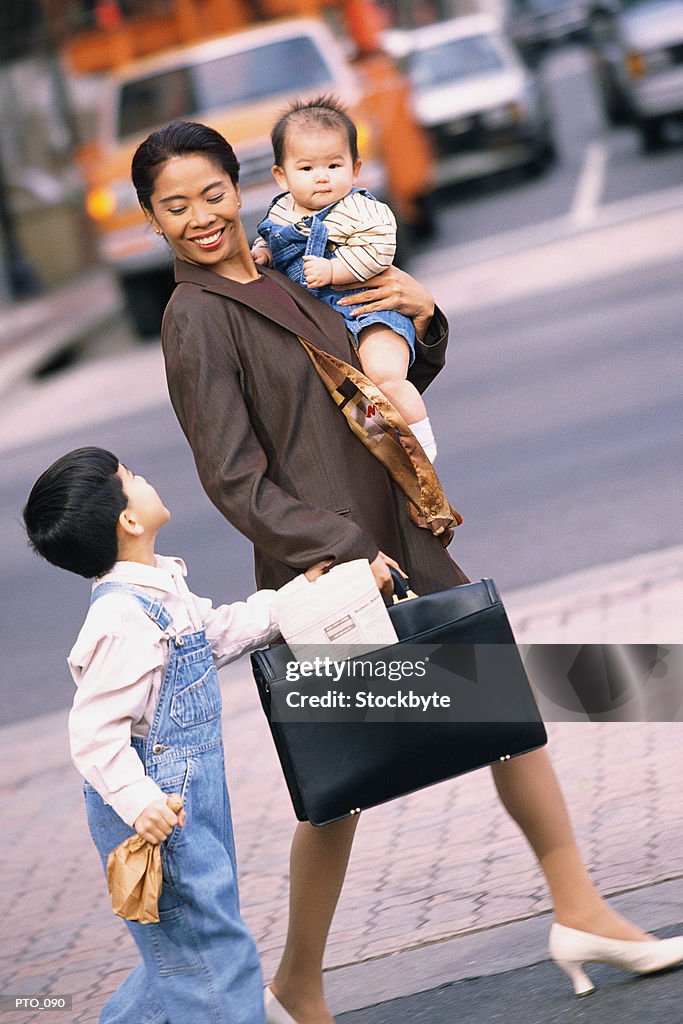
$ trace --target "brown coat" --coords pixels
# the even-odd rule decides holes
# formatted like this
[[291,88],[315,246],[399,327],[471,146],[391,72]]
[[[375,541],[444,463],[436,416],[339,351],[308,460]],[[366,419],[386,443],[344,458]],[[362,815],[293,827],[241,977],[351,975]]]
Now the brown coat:
[[[163,318],[162,341],[170,397],[180,424],[191,446],[202,484],[219,511],[254,544],[257,586],[277,588],[314,563],[328,557],[340,562],[363,557],[373,560],[379,548],[396,559],[409,575],[418,594],[441,589],[465,580],[437,538],[409,522],[404,498],[383,467],[351,432],[294,334],[303,334],[316,345],[358,367],[342,318],[325,304],[274,270],[260,270],[276,281],[315,322],[296,322],[296,314],[284,304],[280,307],[260,291],[261,281],[239,284],[198,266],[176,261],[176,287]],[[433,321],[425,343],[419,343],[410,378],[422,391],[443,367],[448,329],[440,313]]]

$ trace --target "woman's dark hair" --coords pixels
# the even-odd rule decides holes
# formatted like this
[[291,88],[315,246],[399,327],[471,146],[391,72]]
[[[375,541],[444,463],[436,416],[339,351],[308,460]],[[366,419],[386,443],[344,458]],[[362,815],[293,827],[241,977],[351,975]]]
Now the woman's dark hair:
[[34,484],[23,512],[23,517],[30,545],[39,554],[53,564],[89,579],[100,576],[112,568],[118,557],[117,528],[118,517],[128,503],[118,472],[119,461],[111,452],[95,447],[83,447],[66,454],[47,469]]
[[353,163],[357,162],[359,157],[356,126],[341,102],[330,94],[319,96],[309,101],[294,101],[281,115],[273,127],[271,135],[275,164],[281,167],[285,157],[287,128],[290,126],[322,128],[340,131],[346,134]]
[[174,121],[150,134],[137,148],[132,161],[132,178],[140,206],[152,213],[151,196],[154,190],[158,173],[164,163],[173,157],[202,154],[212,160],[228,174],[234,186],[239,184],[239,163],[231,146],[219,132],[202,124],[185,121]]

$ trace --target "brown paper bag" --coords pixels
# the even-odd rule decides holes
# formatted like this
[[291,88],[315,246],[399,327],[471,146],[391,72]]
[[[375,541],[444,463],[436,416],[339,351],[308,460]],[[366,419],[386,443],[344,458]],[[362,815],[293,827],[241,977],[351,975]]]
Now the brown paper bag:
[[[107,880],[114,913],[127,920],[143,923],[155,923],[159,921],[158,904],[162,883],[161,844],[152,844],[136,834],[117,846],[109,855],[107,863]],[[182,798],[175,793],[167,798],[168,807],[178,815],[183,806]]]

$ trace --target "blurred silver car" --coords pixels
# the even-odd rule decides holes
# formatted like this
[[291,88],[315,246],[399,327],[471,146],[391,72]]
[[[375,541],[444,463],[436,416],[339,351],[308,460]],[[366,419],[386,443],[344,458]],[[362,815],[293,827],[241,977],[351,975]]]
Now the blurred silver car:
[[550,109],[539,76],[525,65],[494,19],[484,15],[471,15],[443,21],[420,29],[385,33],[385,46],[401,60],[413,84],[413,102],[417,120],[430,132],[438,157],[436,185],[442,185],[477,178],[511,167],[523,165],[539,173],[556,158]]
[[510,0],[506,6],[505,26],[508,34],[526,59],[530,62],[542,56],[547,50],[568,40],[586,41],[588,35],[589,21],[586,0]]
[[683,0],[624,0],[621,4],[602,1],[593,5],[591,17],[593,55],[598,84],[607,118],[612,123],[632,122],[638,127],[644,151],[658,149],[664,141],[664,123],[668,118],[683,118]]

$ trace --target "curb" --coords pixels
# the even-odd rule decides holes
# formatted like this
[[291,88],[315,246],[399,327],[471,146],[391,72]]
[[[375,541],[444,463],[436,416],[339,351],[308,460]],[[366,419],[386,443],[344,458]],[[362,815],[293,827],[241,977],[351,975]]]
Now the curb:
[[[123,300],[112,274],[104,268],[99,268],[34,300],[0,309],[0,397],[17,381],[32,373],[61,350],[78,345],[102,324],[124,312]],[[439,279],[445,263],[459,271],[570,239],[586,236],[600,230],[683,208],[683,188],[673,187],[630,199],[617,201],[601,208],[589,224],[577,224],[567,215],[483,239],[445,248],[435,256],[425,256],[416,261],[416,269],[421,277]],[[91,307],[93,289],[100,293],[96,309]]]
[[443,272],[444,265],[457,270],[556,242],[564,241],[610,227],[658,214],[675,211],[683,207],[683,187],[672,187],[632,198],[614,201],[600,208],[591,222],[576,224],[569,213],[535,224],[446,248],[434,256],[426,255],[419,260],[421,272],[430,278]]
[[[545,912],[536,916],[489,927],[478,931],[461,933],[455,937],[324,971],[325,994],[335,1014],[357,1010],[459,981],[486,977],[532,966],[549,960],[548,934],[552,918],[550,913]],[[621,914],[635,920],[646,930],[662,929],[679,924],[683,902],[683,878],[677,878],[643,886],[611,896],[608,902]]]
[[[111,274],[99,268],[35,300],[17,305],[0,312],[0,397],[10,390],[16,383],[37,370],[61,351],[82,344],[95,330],[124,311],[122,297]],[[97,305],[93,306],[92,296],[95,290],[98,295]]]

